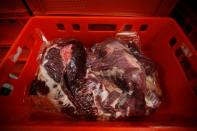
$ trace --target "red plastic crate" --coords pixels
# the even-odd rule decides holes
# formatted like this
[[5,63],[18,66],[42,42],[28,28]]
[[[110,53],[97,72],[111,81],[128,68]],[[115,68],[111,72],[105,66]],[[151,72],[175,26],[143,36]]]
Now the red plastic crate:
[[30,16],[30,15],[23,2],[23,0],[1,0],[0,3],[0,18],[3,19],[12,19],[25,18],[29,18]]
[[[0,112],[0,122],[3,130],[31,130],[35,129],[40,130],[71,130],[75,131],[80,130],[132,130],[161,130],[165,129],[172,130],[195,130],[197,123],[197,53],[196,51],[187,38],[178,26],[174,20],[168,18],[124,17],[54,17],[40,16],[31,18],[21,32],[11,49],[3,60],[0,66],[0,83],[1,87],[5,83],[12,84],[14,88],[9,96],[0,96],[0,101],[1,105]],[[161,86],[163,93],[163,102],[158,111],[151,116],[137,121],[123,122],[94,122],[70,121],[57,115],[40,113],[40,112],[33,109],[29,100],[27,92],[29,86],[35,75],[38,66],[37,57],[42,43],[36,31],[37,29],[41,30],[49,41],[59,37],[70,38],[76,38],[83,42],[85,46],[89,47],[94,43],[102,41],[106,38],[114,36],[116,32],[124,28],[124,26],[131,27],[130,30],[139,32],[141,40],[141,46],[146,55],[153,59],[158,66],[159,75]],[[17,62],[13,62],[12,60],[18,48],[29,49],[30,53],[26,62],[22,68],[22,71],[17,74],[20,77],[17,79],[9,77],[13,70]],[[19,60],[22,57],[24,52],[19,57]]]
[[176,7],[174,9],[171,14],[171,15],[177,22],[183,30],[188,37],[195,48],[197,50],[197,24],[196,20],[197,21],[196,17],[197,13],[195,10],[196,10],[196,5],[195,7],[194,1],[190,0],[187,1],[183,0],[179,0],[177,3]]
[[[15,40],[19,34],[20,32],[23,28],[25,24],[28,20],[29,19],[22,18],[20,19],[0,19],[0,30],[1,28],[0,35],[0,63],[1,63],[3,59],[6,55],[7,51],[8,52],[12,45]],[[21,62],[17,62],[20,63],[25,61],[25,59],[24,59],[20,59]],[[17,71],[19,70],[15,70],[15,73],[19,72]],[[25,58],[29,55],[27,55],[22,58]],[[21,65],[19,64],[18,64],[16,65]]]
[[116,16],[167,16],[176,4],[177,0],[149,0],[147,3],[147,0],[127,0],[121,1],[123,0],[89,0],[26,0],[27,3],[31,10],[34,15],[94,15],[107,16],[105,15]]

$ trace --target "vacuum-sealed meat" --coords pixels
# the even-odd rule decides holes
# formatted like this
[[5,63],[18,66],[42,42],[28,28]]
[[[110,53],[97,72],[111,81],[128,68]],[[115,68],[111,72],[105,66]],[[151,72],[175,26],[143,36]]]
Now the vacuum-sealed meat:
[[44,50],[41,57],[41,62],[36,78],[32,83],[30,90],[30,94],[41,97],[45,96],[52,104],[59,111],[72,118],[99,120],[111,120],[128,118],[145,116],[151,114],[154,110],[158,108],[161,102],[161,91],[158,84],[156,67],[154,63],[142,53],[133,41],[127,41],[115,38],[111,38],[96,44],[91,49],[85,49],[80,41],[73,39],[69,40],[59,39],[53,41],[51,45]]
[[[156,74],[156,69],[154,63],[150,59],[146,57],[135,47],[126,42],[115,39],[109,39],[102,42],[103,43],[98,43],[92,47],[92,52],[88,54],[87,63],[88,71],[86,76],[93,76],[98,79],[100,88],[96,92],[94,97],[96,97],[96,103],[100,103],[96,105],[96,106],[101,114],[97,115],[103,118],[111,118],[113,119],[129,117],[149,115],[153,111],[159,106],[161,102],[160,98],[161,96],[161,92],[159,87],[157,83]],[[100,94],[106,94],[104,96]],[[91,56],[94,55],[94,57]]]
[[58,39],[51,42],[51,45],[43,50],[41,58],[41,62],[39,66],[39,68],[36,79],[32,82],[32,86],[30,89],[30,94],[34,95],[45,96],[49,99],[54,106],[55,107],[60,111],[67,112],[65,113],[72,116],[77,113],[76,100],[73,100],[73,95],[74,91],[76,88],[75,84],[80,83],[80,80],[84,77],[86,69],[85,70],[86,57],[86,53],[84,48],[80,42],[76,40],[72,39],[70,40]]

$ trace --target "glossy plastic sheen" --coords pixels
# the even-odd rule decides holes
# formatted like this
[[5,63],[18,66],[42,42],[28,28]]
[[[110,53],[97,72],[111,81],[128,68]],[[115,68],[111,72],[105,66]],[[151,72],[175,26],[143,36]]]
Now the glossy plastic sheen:
[[[177,25],[172,19],[166,18],[126,17],[45,17],[40,17],[31,18],[21,32],[11,49],[3,60],[0,66],[0,82],[1,86],[5,83],[9,83],[13,85],[14,89],[9,96],[0,96],[0,101],[1,105],[0,110],[0,118],[1,124],[5,122],[4,129],[32,130],[35,129],[41,130],[46,129],[71,130],[75,131],[83,129],[86,130],[140,130],[144,129],[149,130],[164,130],[162,129],[177,130],[181,129],[185,130],[189,129],[193,130],[197,123],[197,97],[195,94],[197,83],[197,79],[196,75],[197,69],[197,52]],[[42,42],[41,42],[36,29],[40,29],[49,41],[59,37],[70,38],[76,38],[83,42],[85,46],[89,47],[94,43],[103,41],[106,38],[114,36],[116,32],[124,29],[127,30],[137,31],[139,33],[141,40],[141,47],[145,54],[154,60],[158,67],[160,82],[163,93],[163,101],[158,111],[153,115],[143,119],[128,122],[77,122],[66,120],[61,114],[49,114],[36,111],[31,105],[28,99],[27,91],[29,86],[35,75],[38,64],[37,57],[39,53]],[[13,70],[15,63],[12,58],[16,54],[17,48],[29,49],[30,53],[25,65],[21,71],[17,74],[19,77],[18,79],[10,78],[9,75]],[[20,61],[22,55],[18,57]],[[9,128],[5,126],[9,123]],[[14,122],[14,126],[10,124]]]

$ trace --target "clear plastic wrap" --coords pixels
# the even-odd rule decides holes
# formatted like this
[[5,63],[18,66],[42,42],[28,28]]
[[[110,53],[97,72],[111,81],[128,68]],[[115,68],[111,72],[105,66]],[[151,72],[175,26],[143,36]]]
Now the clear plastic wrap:
[[67,40],[60,38],[46,43],[51,43],[43,48],[41,52],[40,63],[36,78],[32,83],[30,90],[30,95],[39,96],[35,99],[43,98],[51,104],[45,104],[48,110],[60,112],[67,117],[77,119],[100,120],[114,120],[131,118],[147,116],[157,109],[161,102],[161,91],[158,84],[156,67],[154,63],[141,52],[140,47],[140,36],[135,32],[118,32],[114,38],[109,38],[100,43],[93,45],[90,49],[86,49],[81,42],[75,39],[67,39]]

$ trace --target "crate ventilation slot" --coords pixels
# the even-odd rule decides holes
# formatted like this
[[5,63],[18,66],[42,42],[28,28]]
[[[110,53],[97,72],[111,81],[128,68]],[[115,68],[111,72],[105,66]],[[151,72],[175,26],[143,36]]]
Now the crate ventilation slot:
[[114,24],[89,24],[88,27],[89,30],[92,31],[115,31],[116,29],[116,25]]
[[146,31],[148,27],[148,25],[146,24],[144,24],[140,26],[139,31]]
[[169,42],[169,45],[172,47],[176,45],[177,41],[175,37],[172,37]]
[[72,24],[72,27],[74,31],[80,31],[80,24]]
[[125,25],[123,30],[126,31],[131,31],[132,29],[132,25],[128,24]]
[[9,96],[13,90],[14,89],[13,85],[12,85],[8,83],[4,83],[0,88],[0,96]]
[[56,25],[58,30],[63,31],[65,30],[64,24],[59,23],[57,24]]

